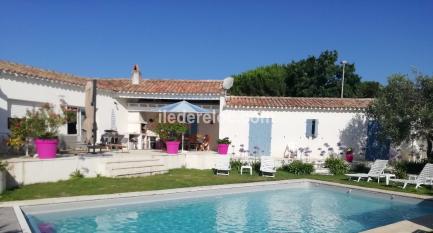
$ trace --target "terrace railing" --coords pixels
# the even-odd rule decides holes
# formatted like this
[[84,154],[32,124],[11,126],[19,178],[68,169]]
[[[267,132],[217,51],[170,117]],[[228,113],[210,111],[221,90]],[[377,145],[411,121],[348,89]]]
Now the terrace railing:
[[[152,112],[153,110],[161,107],[166,105],[168,104],[158,103],[128,103],[127,106],[127,110],[130,111],[139,111]],[[212,112],[214,111],[217,112],[219,111],[219,106],[217,105],[213,105],[195,104],[198,106],[208,110]]]

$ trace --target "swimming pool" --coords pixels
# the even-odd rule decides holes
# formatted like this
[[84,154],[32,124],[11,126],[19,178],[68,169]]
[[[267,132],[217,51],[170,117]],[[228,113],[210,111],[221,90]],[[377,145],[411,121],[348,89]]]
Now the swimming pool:
[[61,204],[25,207],[23,209],[34,232],[168,232],[345,232],[357,232],[392,223],[400,220],[413,218],[433,213],[433,205],[428,201],[371,193],[343,188],[305,182],[298,184],[277,185],[223,190],[211,190],[204,192],[152,196],[145,198],[114,199],[105,204],[94,202]]

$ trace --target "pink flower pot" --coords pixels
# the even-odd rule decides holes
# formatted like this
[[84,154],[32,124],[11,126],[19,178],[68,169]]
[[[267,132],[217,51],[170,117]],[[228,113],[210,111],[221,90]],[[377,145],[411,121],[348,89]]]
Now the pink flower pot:
[[166,146],[168,155],[169,154],[178,154],[179,147],[180,143],[180,141],[166,141]]
[[227,155],[228,150],[229,146],[229,144],[218,144],[218,154],[223,155]]
[[35,141],[36,149],[39,159],[52,159],[56,157],[58,141],[57,139],[36,139]]

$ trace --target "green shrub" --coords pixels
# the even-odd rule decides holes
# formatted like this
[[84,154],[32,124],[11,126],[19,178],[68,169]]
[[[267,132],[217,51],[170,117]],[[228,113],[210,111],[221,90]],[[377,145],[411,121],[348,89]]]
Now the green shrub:
[[241,166],[245,164],[239,159],[230,159],[230,164],[231,170],[240,171]]
[[84,176],[81,172],[81,171],[77,169],[78,170],[76,170],[70,174],[70,178],[73,179],[77,179],[84,178]]
[[261,164],[260,160],[256,160],[252,162],[251,161],[251,165],[254,172],[259,173],[260,173],[260,170]]
[[186,132],[188,128],[187,128],[186,124],[180,123],[160,123],[156,126],[155,130],[160,137],[162,139],[166,141],[176,141],[180,139],[182,134]]
[[231,144],[231,140],[227,137],[223,137],[225,138],[219,139],[218,138],[217,143],[220,144]]
[[347,163],[342,159],[338,158],[327,158],[325,161],[325,167],[329,169],[332,174],[337,175],[341,175],[346,173],[349,171],[349,167]]
[[399,161],[394,164],[394,172],[397,177],[402,178],[407,178],[407,174],[414,174],[418,175],[422,170],[427,162],[428,161],[421,161],[417,162],[413,161]]
[[309,163],[303,163],[302,161],[296,160],[292,162],[293,163],[283,165],[282,168],[282,170],[284,170],[290,173],[292,173],[298,175],[306,175],[311,174],[314,170],[313,164]]

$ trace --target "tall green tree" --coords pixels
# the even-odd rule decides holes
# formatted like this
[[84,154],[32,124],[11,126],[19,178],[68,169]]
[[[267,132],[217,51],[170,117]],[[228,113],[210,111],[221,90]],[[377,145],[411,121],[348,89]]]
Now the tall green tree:
[[399,75],[392,75],[388,80],[388,85],[383,89],[379,95],[370,106],[367,111],[368,116],[378,122],[381,128],[380,135],[382,139],[390,139],[394,145],[398,145],[403,142],[421,138],[427,142],[427,155],[430,160],[433,159],[432,142],[433,144],[433,77],[419,75],[415,81],[410,80],[407,76],[398,74]]
[[359,84],[357,88],[357,92],[356,96],[360,98],[373,98],[377,96],[378,96],[383,87],[379,82],[373,81],[364,81],[360,83]]
[[[235,79],[234,85],[230,93],[234,95],[283,96],[306,97],[340,97],[342,74],[342,65],[338,63],[338,53],[335,51],[324,51],[317,57],[313,56],[284,65],[280,65],[276,64],[262,67],[242,73],[238,75],[234,75]],[[355,64],[346,64],[345,69],[345,80],[344,97],[374,97],[380,89],[380,84],[376,82],[369,82],[365,84],[361,82],[361,77],[355,73]]]
[[286,88],[284,80],[287,75],[287,71],[283,65],[274,64],[269,66],[261,67],[251,71],[245,72],[237,76],[236,76],[234,84],[230,91],[231,91],[231,94],[241,95],[258,96],[284,96]]
[[430,160],[433,161],[433,76],[427,76],[421,75],[417,77],[416,87],[419,98],[416,106],[417,116],[417,122],[415,125],[415,130],[417,137],[424,138],[427,142],[427,154]]

